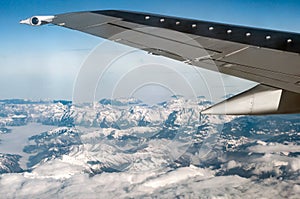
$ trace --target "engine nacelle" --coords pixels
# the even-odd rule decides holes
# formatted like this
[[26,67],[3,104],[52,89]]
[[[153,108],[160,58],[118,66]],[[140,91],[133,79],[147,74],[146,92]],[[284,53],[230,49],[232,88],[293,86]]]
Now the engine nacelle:
[[34,16],[27,19],[23,20],[20,21],[21,24],[27,24],[33,26],[38,26],[43,25],[49,23],[51,23],[54,17],[55,16]]

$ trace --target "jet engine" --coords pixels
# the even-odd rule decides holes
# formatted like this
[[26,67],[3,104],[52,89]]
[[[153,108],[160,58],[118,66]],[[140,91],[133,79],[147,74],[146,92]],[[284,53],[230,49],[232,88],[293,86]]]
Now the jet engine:
[[27,19],[23,20],[20,21],[21,24],[27,24],[33,26],[38,26],[46,24],[52,22],[52,21],[54,17],[55,16],[34,16]]

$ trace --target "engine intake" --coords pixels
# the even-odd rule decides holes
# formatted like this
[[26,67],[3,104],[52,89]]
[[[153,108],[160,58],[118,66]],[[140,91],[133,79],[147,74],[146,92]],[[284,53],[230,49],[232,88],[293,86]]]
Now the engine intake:
[[41,21],[36,17],[32,17],[30,20],[31,25],[40,25]]

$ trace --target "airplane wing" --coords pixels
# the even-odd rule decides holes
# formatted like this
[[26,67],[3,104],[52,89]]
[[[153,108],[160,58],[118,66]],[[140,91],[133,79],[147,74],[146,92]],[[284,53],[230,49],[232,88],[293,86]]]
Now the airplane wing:
[[300,113],[300,34],[294,33],[246,27],[189,19],[145,13],[113,10],[103,10],[60,14],[53,16],[35,16],[20,22],[32,25],[42,25],[48,23],[76,30],[111,40],[123,44],[144,50],[150,53],[171,58],[193,65],[257,82],[260,85],[215,105],[203,111],[202,114],[231,114],[235,115],[246,114],[250,115],[296,113]]

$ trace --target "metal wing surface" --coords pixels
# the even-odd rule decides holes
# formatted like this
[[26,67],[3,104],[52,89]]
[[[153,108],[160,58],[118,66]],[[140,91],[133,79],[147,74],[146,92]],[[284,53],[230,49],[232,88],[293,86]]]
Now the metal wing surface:
[[207,69],[250,80],[260,83],[259,85],[243,93],[211,107],[202,112],[208,114],[265,114],[296,113],[300,113],[300,34],[294,33],[246,27],[174,17],[145,13],[111,10],[102,10],[98,11],[78,12],[55,15],[50,23],[90,34],[147,51],[152,54],[164,56]]

